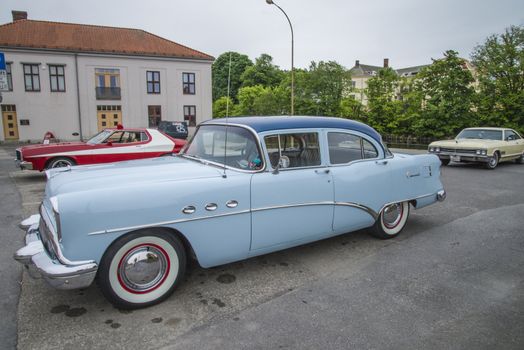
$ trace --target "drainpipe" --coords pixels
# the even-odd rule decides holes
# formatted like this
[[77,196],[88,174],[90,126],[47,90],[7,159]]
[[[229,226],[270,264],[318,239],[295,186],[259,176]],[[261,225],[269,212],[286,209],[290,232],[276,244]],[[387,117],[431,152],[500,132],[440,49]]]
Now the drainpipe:
[[81,113],[80,98],[79,75],[78,66],[78,54],[76,53],[74,54],[75,58],[75,67],[76,79],[77,99],[77,106],[78,114],[79,130],[80,140],[82,141],[83,140],[82,127]]

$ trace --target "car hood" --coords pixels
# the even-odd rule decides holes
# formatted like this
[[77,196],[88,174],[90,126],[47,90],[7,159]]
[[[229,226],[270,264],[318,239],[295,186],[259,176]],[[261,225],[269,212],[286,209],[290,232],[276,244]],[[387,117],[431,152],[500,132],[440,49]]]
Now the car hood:
[[156,182],[169,182],[189,179],[218,177],[223,175],[220,168],[179,157],[160,157],[141,160],[128,161],[97,165],[75,166],[67,168],[58,168],[47,170],[46,173],[48,180],[46,187],[46,196],[50,197],[75,192],[94,190],[113,190],[125,187],[134,187]]
[[47,154],[52,154],[62,152],[76,151],[79,150],[84,149],[88,146],[83,142],[65,142],[63,143],[54,143],[46,145],[42,144],[31,145],[25,146],[20,149],[24,157],[28,157]]
[[467,139],[460,139],[456,140],[446,140],[433,142],[429,146],[435,147],[435,146],[448,148],[461,149],[467,149],[486,148],[497,144],[501,142],[497,140]]

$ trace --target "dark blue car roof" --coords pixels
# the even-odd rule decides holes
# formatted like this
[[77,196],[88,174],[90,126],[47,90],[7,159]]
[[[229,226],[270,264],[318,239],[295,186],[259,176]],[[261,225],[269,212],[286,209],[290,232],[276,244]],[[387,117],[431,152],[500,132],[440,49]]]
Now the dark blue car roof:
[[[333,128],[353,130],[363,133],[371,137],[380,143],[381,137],[376,130],[365,124],[353,120],[333,117],[296,116],[254,116],[252,117],[229,117],[228,122],[232,124],[238,124],[245,125],[253,129],[258,133],[274,130],[312,128]],[[201,125],[217,123],[222,124],[226,122],[226,117],[204,121]]]

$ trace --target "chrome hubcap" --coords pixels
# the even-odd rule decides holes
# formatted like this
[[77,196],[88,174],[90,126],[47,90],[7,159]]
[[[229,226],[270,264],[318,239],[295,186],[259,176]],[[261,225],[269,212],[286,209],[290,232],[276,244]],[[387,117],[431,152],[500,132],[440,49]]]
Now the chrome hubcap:
[[396,227],[399,223],[402,217],[403,208],[401,203],[397,203],[388,206],[384,209],[382,218],[384,225],[388,228],[392,228]]
[[137,292],[142,292],[154,288],[163,282],[163,277],[165,276],[168,265],[167,259],[163,252],[155,247],[147,245],[134,248],[127,253],[123,258],[118,270],[120,280],[127,288]]

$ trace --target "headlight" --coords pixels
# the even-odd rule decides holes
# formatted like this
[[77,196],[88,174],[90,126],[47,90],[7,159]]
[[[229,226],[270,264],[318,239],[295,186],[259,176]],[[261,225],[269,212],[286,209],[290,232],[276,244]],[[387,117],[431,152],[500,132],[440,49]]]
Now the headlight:
[[433,147],[429,147],[429,152],[434,152],[435,150],[435,148]]
[[487,155],[487,150],[481,150],[481,154],[483,155]]
[[476,150],[476,154],[479,155],[481,155],[481,150]]
[[435,147],[435,152],[440,152],[440,147]]

